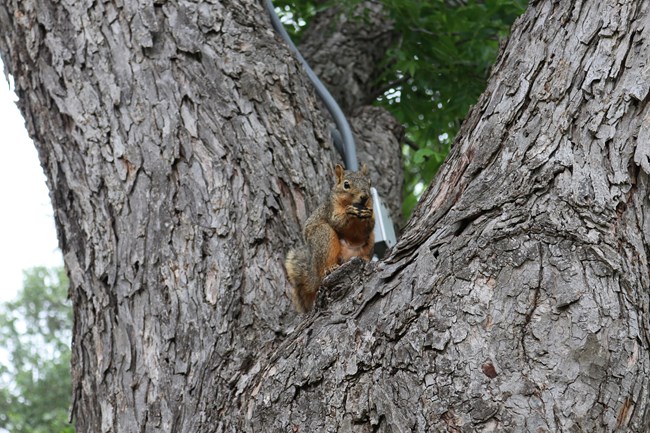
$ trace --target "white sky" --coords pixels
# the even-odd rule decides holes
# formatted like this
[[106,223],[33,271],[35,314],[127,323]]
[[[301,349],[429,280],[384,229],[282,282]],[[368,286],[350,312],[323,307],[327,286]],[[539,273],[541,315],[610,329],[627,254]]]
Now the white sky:
[[0,302],[12,299],[22,284],[23,270],[35,266],[60,266],[62,262],[61,252],[58,248],[52,210],[44,175],[39,162],[36,150],[24,127],[24,120],[15,104],[17,97],[4,78],[2,64],[0,61],[0,147],[1,151],[0,166]]

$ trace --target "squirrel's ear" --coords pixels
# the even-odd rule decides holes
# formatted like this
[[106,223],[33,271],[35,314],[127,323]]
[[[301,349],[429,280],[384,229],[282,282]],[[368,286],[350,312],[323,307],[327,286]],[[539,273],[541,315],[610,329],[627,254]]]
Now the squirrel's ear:
[[337,184],[342,182],[344,173],[344,169],[343,168],[340,164],[336,164],[335,168],[335,172],[337,180]]
[[365,176],[369,175],[368,174],[368,168],[366,164],[364,163],[361,168],[361,174],[363,174]]

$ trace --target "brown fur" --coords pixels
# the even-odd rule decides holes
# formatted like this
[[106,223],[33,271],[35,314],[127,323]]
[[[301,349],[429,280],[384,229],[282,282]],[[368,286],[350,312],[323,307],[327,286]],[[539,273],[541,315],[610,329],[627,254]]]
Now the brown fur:
[[292,286],[291,297],[295,307],[300,312],[309,311],[313,306],[322,278],[341,264],[353,257],[361,257],[367,260],[371,259],[374,246],[374,219],[372,198],[370,194],[370,182],[365,164],[360,172],[350,172],[337,165],[335,169],[336,182],[326,201],[318,207],[306,222],[303,232],[307,247],[289,251],[285,262],[285,266]]

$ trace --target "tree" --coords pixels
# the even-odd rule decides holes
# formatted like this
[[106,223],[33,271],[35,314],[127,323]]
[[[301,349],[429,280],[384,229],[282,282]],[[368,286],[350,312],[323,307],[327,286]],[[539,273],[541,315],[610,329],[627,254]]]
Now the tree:
[[48,269],[38,266],[25,272],[24,285],[15,300],[0,305],[0,347],[7,349],[0,361],[0,428],[13,433],[61,433],[74,431],[68,420],[68,414],[71,391],[70,364],[70,343],[72,324],[72,307],[67,301],[67,279],[63,269]]
[[260,6],[253,2],[160,2],[139,5],[96,2],[74,5],[13,0],[0,6],[0,51],[16,81],[20,104],[48,177],[75,310],[72,356],[75,418],[78,431],[622,431],[645,432],[650,427],[648,316],[648,196],[647,101],[648,9],[646,2],[535,1],[518,21],[493,70],[486,90],[464,123],[445,164],[425,194],[389,257],[377,264],[349,263],[325,281],[318,311],[306,317],[294,317],[284,296],[283,251],[298,240],[299,224],[325,192],[332,152],[308,82],[272,33]]

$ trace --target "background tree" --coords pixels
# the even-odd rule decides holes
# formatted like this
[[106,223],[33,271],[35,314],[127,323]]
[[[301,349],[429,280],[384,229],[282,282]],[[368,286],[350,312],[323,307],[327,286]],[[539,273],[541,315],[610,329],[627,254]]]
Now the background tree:
[[23,111],[48,176],[74,304],[73,363],[74,412],[78,431],[616,431],[646,431],[649,425],[648,262],[648,204],[647,94],[648,4],[634,1],[533,2],[515,26],[483,95],[466,120],[446,162],[426,192],[389,258],[377,264],[350,263],[326,281],[318,310],[306,318],[292,316],[282,289],[286,286],[281,264],[287,244],[298,242],[299,225],[328,187],[332,152],[308,82],[276,38],[257,2],[145,2],[138,7],[107,2],[70,4],[7,1],[0,9],[0,51],[14,76]]
[[72,304],[66,301],[68,281],[63,269],[48,269],[38,266],[25,272],[24,286],[19,292],[15,300],[0,305],[0,347],[6,350],[0,358],[0,428],[13,433],[65,433],[75,431],[68,421],[71,391],[70,362],[70,346],[72,323]]

